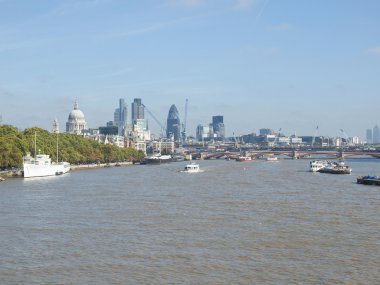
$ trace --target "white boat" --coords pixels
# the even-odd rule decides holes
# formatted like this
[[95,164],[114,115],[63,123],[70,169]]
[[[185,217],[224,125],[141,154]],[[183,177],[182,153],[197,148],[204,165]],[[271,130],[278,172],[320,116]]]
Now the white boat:
[[23,168],[24,178],[39,177],[59,175],[66,173],[70,170],[70,165],[68,162],[52,163],[49,155],[39,154],[32,158],[30,155],[25,156],[23,160]]
[[340,162],[329,162],[328,165],[317,171],[321,173],[338,174],[351,174],[352,170],[351,168],[342,161]]
[[317,172],[323,168],[327,167],[329,165],[329,161],[325,160],[312,160],[314,161],[310,161],[310,172]]
[[146,158],[145,161],[148,164],[158,164],[172,162],[172,159],[171,155],[163,155],[159,153],[156,153]]
[[[23,159],[23,170],[24,178],[41,177],[59,175],[66,173],[70,170],[70,163],[66,162],[60,162],[52,163],[50,156],[45,154],[38,154],[33,157],[28,153]],[[35,136],[35,151],[36,149],[36,134]],[[58,153],[58,140],[57,142],[57,155]],[[58,161],[58,155],[57,158]]]
[[252,157],[248,156],[239,156],[236,160],[236,161],[241,162],[247,162],[252,161]]
[[192,173],[196,173],[200,172],[199,164],[192,163],[187,165],[184,168],[183,172]]
[[266,156],[265,160],[268,161],[278,161],[278,158],[276,156],[272,155],[267,155],[269,156]]

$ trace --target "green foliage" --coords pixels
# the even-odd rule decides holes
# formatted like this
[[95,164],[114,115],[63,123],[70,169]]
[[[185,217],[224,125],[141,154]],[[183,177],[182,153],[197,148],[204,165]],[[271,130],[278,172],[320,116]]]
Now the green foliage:
[[54,134],[39,128],[30,128],[20,132],[14,127],[8,125],[0,126],[0,167],[22,167],[22,157],[28,153],[35,154],[35,133],[36,135],[36,145],[37,153],[49,154],[53,161],[57,161],[57,140],[59,149],[58,158],[61,161],[66,161],[73,164],[82,163],[89,163],[127,161],[135,161],[143,159],[145,153],[129,148],[120,148],[116,146],[102,144],[94,140],[71,134]]

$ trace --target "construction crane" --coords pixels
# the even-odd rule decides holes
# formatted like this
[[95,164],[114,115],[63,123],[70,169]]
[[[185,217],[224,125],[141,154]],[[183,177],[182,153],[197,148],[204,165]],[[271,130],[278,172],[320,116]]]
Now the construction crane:
[[182,130],[181,134],[182,140],[182,145],[185,145],[187,135],[186,137],[186,126],[187,122],[188,106],[188,99],[186,99],[185,108],[185,112],[184,119],[182,125]]
[[318,130],[318,126],[317,126],[312,140],[311,147],[312,148],[313,148],[315,141],[316,135],[317,137]]
[[161,123],[153,114],[144,104],[141,104],[144,108],[155,121],[160,127],[161,129],[161,137],[164,137],[164,134],[166,134],[166,127],[162,124]]

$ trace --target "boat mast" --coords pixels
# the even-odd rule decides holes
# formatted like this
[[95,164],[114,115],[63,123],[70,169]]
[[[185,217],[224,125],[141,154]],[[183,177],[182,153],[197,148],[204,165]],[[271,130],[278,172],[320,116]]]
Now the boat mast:
[[57,165],[58,163],[58,131],[57,133],[57,140],[56,153],[57,151],[56,159]]

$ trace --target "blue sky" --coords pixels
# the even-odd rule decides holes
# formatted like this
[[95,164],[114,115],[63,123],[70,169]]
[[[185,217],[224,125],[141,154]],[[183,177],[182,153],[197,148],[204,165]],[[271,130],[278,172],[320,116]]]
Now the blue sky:
[[[171,104],[175,104],[183,117],[185,100],[189,99],[188,120],[188,133],[194,134],[197,125],[210,123],[212,115],[223,115],[228,135],[256,132],[263,127],[283,130],[286,134],[313,135],[317,124],[321,135],[337,136],[342,128],[350,136],[364,137],[365,129],[380,123],[380,0],[346,0],[322,1],[286,0],[94,0],[0,0],[0,112],[4,122],[21,128],[39,126],[50,130],[55,117],[59,119],[61,129],[65,129],[65,123],[76,97],[90,127],[98,127],[111,120],[119,98],[132,102],[134,98],[142,98],[143,103],[164,123]],[[154,133],[160,128],[147,116]]]

